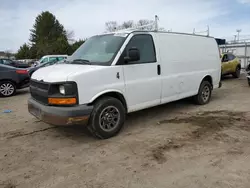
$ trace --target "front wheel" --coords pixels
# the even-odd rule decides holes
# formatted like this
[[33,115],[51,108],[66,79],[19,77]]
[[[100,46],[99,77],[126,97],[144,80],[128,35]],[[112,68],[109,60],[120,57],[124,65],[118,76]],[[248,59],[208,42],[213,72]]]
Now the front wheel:
[[209,102],[211,98],[212,91],[212,87],[211,83],[207,81],[203,81],[200,86],[198,94],[194,97],[195,103],[199,105],[204,105],[208,103],[209,103]]
[[118,99],[110,97],[105,97],[100,99],[94,104],[94,108],[90,118],[90,121],[88,127],[89,131],[95,136],[101,139],[107,139],[117,135],[119,133],[123,126],[125,121],[126,111],[122,103]]
[[16,87],[14,83],[9,81],[1,81],[0,84],[0,96],[3,97],[9,97],[15,95],[16,91]]

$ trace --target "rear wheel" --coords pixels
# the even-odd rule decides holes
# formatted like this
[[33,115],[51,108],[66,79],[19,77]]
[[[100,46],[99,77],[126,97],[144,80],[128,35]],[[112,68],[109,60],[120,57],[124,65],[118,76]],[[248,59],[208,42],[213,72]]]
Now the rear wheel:
[[10,81],[1,81],[0,84],[0,96],[3,97],[9,97],[15,95],[16,91],[16,87],[14,83]]
[[239,66],[235,69],[237,70],[232,74],[234,78],[239,78],[240,76],[240,74],[241,70]]
[[90,122],[88,126],[89,131],[96,137],[100,138],[101,139],[107,139],[114,136],[118,134],[124,125],[126,113],[125,109],[123,105],[118,99],[110,97],[104,97],[97,101],[94,105],[94,109],[92,113],[90,118]]
[[207,81],[203,81],[200,86],[198,94],[194,97],[195,103],[199,105],[204,105],[208,103],[209,103],[209,102],[211,98],[212,91],[212,87],[211,83]]

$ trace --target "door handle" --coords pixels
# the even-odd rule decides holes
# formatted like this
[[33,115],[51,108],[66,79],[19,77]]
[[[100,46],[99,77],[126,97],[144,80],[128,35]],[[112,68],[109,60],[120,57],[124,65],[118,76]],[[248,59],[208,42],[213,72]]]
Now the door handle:
[[160,75],[161,75],[161,67],[158,63],[157,68],[157,74]]

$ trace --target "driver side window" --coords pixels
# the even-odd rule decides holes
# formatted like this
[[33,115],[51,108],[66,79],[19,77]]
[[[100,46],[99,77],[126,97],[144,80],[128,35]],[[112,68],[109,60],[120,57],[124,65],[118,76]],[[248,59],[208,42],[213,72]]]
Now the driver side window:
[[128,52],[128,50],[132,48],[136,48],[139,50],[140,56],[140,60],[132,62],[129,62],[129,64],[139,64],[148,63],[152,63],[156,62],[156,56],[154,44],[152,36],[149,34],[140,34],[133,36],[127,45],[124,52],[123,53],[120,58],[118,64],[124,64],[124,57],[127,56]]
[[222,62],[227,62],[228,60],[228,55],[226,53],[223,57]]

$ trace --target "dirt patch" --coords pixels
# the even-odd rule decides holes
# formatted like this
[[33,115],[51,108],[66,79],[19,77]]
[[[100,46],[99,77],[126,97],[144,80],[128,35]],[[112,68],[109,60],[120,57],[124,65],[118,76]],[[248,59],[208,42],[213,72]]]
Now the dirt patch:
[[51,127],[53,126],[46,128],[42,129],[29,132],[24,132],[23,130],[19,130],[11,131],[4,133],[2,137],[9,139],[21,137],[26,136],[32,135],[37,133],[46,131],[51,129],[55,129],[59,127]]
[[234,148],[230,149],[228,152],[227,150],[227,154],[232,155],[242,155],[244,153],[243,149],[239,148]]
[[245,123],[249,122],[247,118],[245,116],[245,112],[240,112],[220,111],[211,111],[207,112],[203,112],[193,116],[177,118],[173,119],[165,120],[161,121],[160,124],[173,123],[177,124],[180,123],[187,123],[196,126],[200,127],[192,132],[192,137],[198,139],[199,139],[203,136],[208,135],[210,135],[223,129],[223,128],[227,128],[233,126],[238,126],[245,127],[245,129],[249,128],[249,126]]
[[0,183],[0,188],[16,188],[17,187],[16,183],[11,181],[6,181],[8,182],[5,182],[1,184]]
[[[245,112],[217,111],[210,111],[208,112],[204,112],[196,114],[197,115],[183,117],[160,121],[159,124],[174,123],[174,124],[183,123],[187,123],[194,126],[199,127],[184,138],[182,138],[171,140],[164,144],[160,145],[156,147],[151,150],[151,154],[152,158],[160,164],[165,163],[167,160],[165,153],[170,150],[178,149],[193,142],[198,139],[202,139],[206,138],[210,136],[214,136],[215,140],[219,141],[233,139],[227,134],[221,132],[224,128],[228,128],[233,126],[244,127],[248,127],[247,123],[249,122],[245,116]],[[241,154],[241,151],[237,150],[230,150],[227,154]],[[234,142],[238,142],[240,140],[234,139]]]
[[164,153],[170,150],[177,149],[178,149],[184,146],[184,143],[178,144],[180,143],[174,143],[176,142],[172,140],[168,140],[167,143],[163,144],[158,146],[152,150],[152,155],[153,159],[157,161],[160,165],[161,164],[167,161],[165,154],[164,156]]

